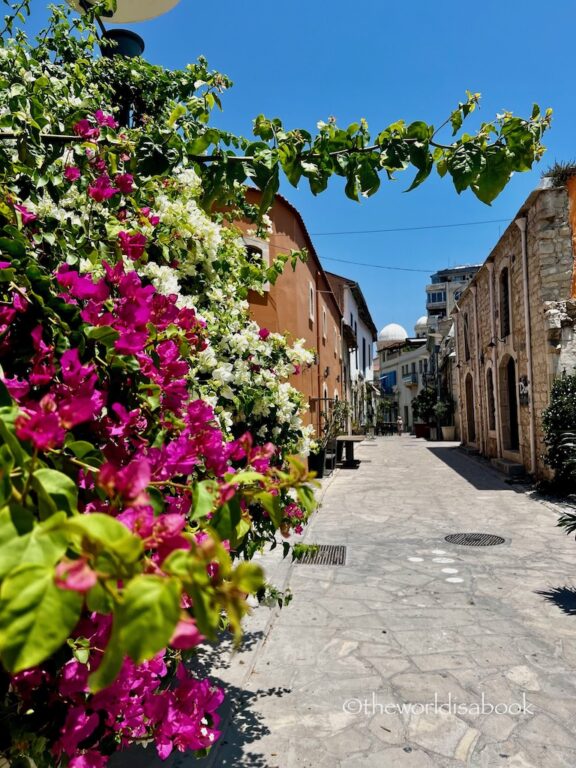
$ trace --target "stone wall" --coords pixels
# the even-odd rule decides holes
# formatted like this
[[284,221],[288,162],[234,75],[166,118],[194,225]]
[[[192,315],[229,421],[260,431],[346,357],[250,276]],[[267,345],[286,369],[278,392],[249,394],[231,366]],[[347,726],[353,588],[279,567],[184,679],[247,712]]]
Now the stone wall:
[[[529,472],[532,468],[531,434],[534,429],[536,475],[545,476],[547,471],[543,461],[545,450],[541,426],[542,411],[547,406],[552,382],[564,369],[572,370],[576,364],[576,340],[574,336],[575,302],[571,300],[574,258],[570,220],[572,209],[567,188],[547,188],[543,184],[527,200],[461,298],[456,316],[456,339],[458,367],[458,399],[463,441],[489,457],[502,457],[523,464]],[[526,235],[528,302],[525,297],[522,238],[522,226]],[[509,296],[509,329],[506,323],[506,283]],[[531,372],[528,349],[529,340],[532,354]],[[490,393],[490,370],[493,382],[493,397]],[[464,343],[466,325],[469,344]]]

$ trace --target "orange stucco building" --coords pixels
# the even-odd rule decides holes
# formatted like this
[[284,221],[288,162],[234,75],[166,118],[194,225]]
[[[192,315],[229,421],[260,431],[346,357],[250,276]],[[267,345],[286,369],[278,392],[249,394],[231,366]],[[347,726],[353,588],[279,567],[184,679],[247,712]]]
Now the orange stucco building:
[[[275,284],[261,295],[251,292],[249,296],[251,315],[257,323],[273,332],[286,333],[292,339],[305,339],[305,346],[316,351],[316,363],[292,377],[290,383],[304,394],[311,408],[304,420],[315,425],[318,434],[322,424],[322,413],[326,411],[330,401],[342,398],[343,365],[342,354],[343,349],[341,333],[342,317],[339,307],[300,214],[285,198],[278,195],[269,213],[272,230],[268,241],[260,240],[248,234],[254,226],[244,222],[238,222],[248,248],[254,248],[271,262],[280,254],[306,249],[308,256],[307,262],[298,261],[295,270],[288,264]],[[259,192],[248,188],[247,195],[251,203],[258,203]]]

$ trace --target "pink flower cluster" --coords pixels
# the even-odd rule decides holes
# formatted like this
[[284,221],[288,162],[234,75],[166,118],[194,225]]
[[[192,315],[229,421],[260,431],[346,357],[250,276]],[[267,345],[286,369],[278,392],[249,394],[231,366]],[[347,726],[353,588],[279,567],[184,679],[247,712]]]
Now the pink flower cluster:
[[31,702],[38,693],[50,689],[49,699],[42,702],[43,706],[66,707],[66,713],[60,728],[60,734],[52,749],[56,760],[66,759],[70,768],[104,768],[108,761],[99,745],[113,737],[124,748],[137,739],[153,739],[160,758],[165,759],[174,751],[200,750],[212,745],[219,736],[217,710],[223,700],[223,692],[209,681],[194,678],[181,662],[176,666],[174,686],[166,686],[169,671],[164,659],[164,650],[151,660],[137,665],[127,658],[114,684],[95,694],[88,692],[88,668],[97,668],[103,655],[99,649],[107,644],[111,626],[110,618],[92,614],[81,622],[74,637],[88,640],[91,647],[89,665],[72,658],[54,675],[36,667],[12,677],[12,683],[24,702]]
[[[32,369],[27,381],[5,378],[4,383],[11,395],[21,405],[21,413],[15,422],[16,432],[20,439],[30,441],[36,449],[42,451],[61,446],[68,430],[77,425],[94,420],[102,410],[105,399],[103,392],[96,388],[98,378],[93,365],[81,365],[78,349],[70,349],[63,353],[60,359],[60,380],[55,380],[56,370],[54,359],[54,348],[43,341],[41,326],[37,326],[31,334],[35,353],[32,358]],[[52,383],[49,389],[39,400],[28,396],[31,390],[29,384],[38,389]]]

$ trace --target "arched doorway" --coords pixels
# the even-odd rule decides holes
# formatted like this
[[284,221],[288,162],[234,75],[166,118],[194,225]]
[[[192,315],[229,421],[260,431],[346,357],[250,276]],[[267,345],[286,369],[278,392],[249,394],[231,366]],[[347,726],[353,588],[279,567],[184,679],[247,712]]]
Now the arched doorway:
[[476,439],[474,404],[474,388],[472,375],[469,372],[466,377],[465,384],[466,411],[467,425],[467,438],[469,443],[475,443]]
[[504,450],[513,451],[518,451],[519,447],[518,399],[517,396],[517,381],[515,360],[510,356],[506,356],[500,365],[499,378],[500,406],[502,430],[502,445]]

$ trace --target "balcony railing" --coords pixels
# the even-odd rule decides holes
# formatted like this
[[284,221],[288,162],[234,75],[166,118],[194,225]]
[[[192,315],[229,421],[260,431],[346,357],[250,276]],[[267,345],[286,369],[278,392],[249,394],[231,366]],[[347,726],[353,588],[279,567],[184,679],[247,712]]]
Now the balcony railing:
[[418,373],[414,372],[410,372],[402,376],[402,380],[405,385],[410,386],[414,386],[418,384]]

